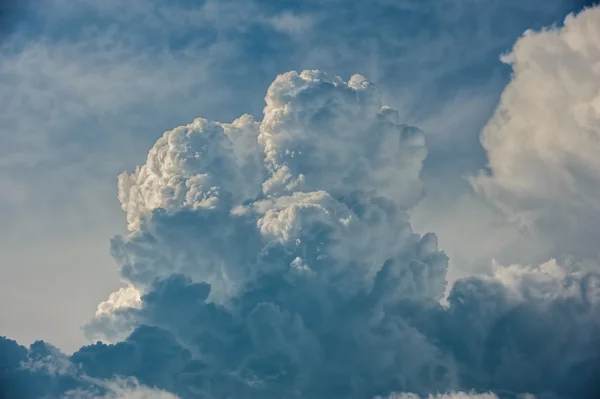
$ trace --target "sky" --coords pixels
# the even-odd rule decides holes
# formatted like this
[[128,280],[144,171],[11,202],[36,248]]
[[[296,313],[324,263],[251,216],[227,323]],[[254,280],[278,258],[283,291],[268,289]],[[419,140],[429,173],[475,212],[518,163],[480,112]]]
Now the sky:
[[33,0],[0,3],[0,360],[0,398],[417,398],[595,398],[594,378],[600,370],[600,271],[597,239],[600,235],[600,68],[600,10],[589,1],[559,0],[302,0],[141,1]]

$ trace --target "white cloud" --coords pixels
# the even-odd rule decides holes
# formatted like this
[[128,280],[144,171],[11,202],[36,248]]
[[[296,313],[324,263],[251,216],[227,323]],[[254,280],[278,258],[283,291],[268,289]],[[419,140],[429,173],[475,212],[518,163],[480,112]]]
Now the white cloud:
[[517,223],[550,238],[558,251],[590,256],[596,255],[594,245],[600,212],[600,120],[600,42],[596,39],[600,34],[600,8],[595,8],[567,17],[563,27],[546,29],[539,32],[528,31],[515,45],[511,53],[502,58],[512,65],[514,73],[512,80],[503,93],[498,109],[483,131],[481,139],[488,156],[490,173],[484,172],[472,179],[473,188],[512,218]]
[[[454,392],[448,393],[434,395],[430,395],[426,397],[422,397],[411,393],[395,393],[390,395],[385,399],[498,399],[498,396],[492,393],[485,393],[481,394],[464,392]],[[523,397],[523,399],[536,399],[533,397]],[[383,399],[382,397],[377,399]]]
[[96,313],[96,317],[110,314],[121,309],[137,308],[141,307],[141,299],[140,292],[132,285],[128,285],[122,288],[117,291],[112,293],[106,301],[101,302],[98,306]]
[[[95,390],[74,390],[66,393],[61,399],[180,399],[177,395],[171,393],[163,390],[148,387],[140,384],[134,379],[116,379],[112,381],[105,382],[94,380],[97,385]],[[99,387],[103,392],[99,393]]]
[[149,152],[146,164],[131,175],[123,174],[119,176],[119,199],[127,216],[130,230],[139,229],[141,218],[152,210],[160,208],[169,212],[179,210],[185,207],[192,209],[202,208],[214,208],[223,206],[222,201],[239,203],[244,199],[253,198],[260,190],[261,170],[262,166],[258,159],[259,149],[256,139],[258,135],[258,124],[248,114],[230,124],[212,123],[204,119],[197,119],[188,125],[179,127],[164,134]]
[[421,185],[419,173],[427,151],[423,132],[416,128],[401,124],[398,112],[388,107],[382,107],[379,89],[362,76],[354,75],[347,83],[338,78],[330,79],[323,73],[316,71],[305,71],[300,74],[293,72],[281,75],[270,86],[265,99],[266,105],[258,139],[264,147],[266,164],[272,176],[263,183],[263,191],[268,194],[325,189],[335,194],[360,190],[385,196],[399,203],[405,209],[412,207],[421,197]]

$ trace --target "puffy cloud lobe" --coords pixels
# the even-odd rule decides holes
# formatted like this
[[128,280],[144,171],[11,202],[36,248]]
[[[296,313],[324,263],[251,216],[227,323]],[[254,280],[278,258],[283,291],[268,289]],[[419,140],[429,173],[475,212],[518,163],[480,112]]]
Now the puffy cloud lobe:
[[587,390],[596,388],[592,375],[597,374],[600,359],[597,338],[600,327],[598,296],[600,292],[598,266],[591,268],[558,266],[554,260],[537,267],[528,267],[517,265],[506,267],[496,266],[493,280],[489,281],[479,278],[470,278],[457,282],[449,297],[450,306],[446,318],[447,343],[455,348],[455,356],[462,363],[465,379],[473,389],[485,386],[494,389],[508,389],[519,392],[534,392],[538,394],[553,392],[560,397],[595,397]]
[[357,190],[385,195],[397,201],[406,208],[413,205],[421,196],[421,184],[418,177],[426,152],[424,134],[416,128],[400,124],[397,111],[381,106],[380,95],[375,85],[356,74],[347,83],[338,78],[331,79],[320,71],[305,71],[300,74],[291,72],[279,76],[269,88],[265,100],[264,118],[260,126],[259,142],[264,146],[266,166],[272,174],[263,184],[263,191],[268,194],[278,194],[299,191],[326,190],[333,193]]
[[136,288],[132,285],[128,285],[113,293],[109,296],[108,300],[100,303],[96,312],[96,316],[98,317],[103,315],[112,313],[122,308],[138,308],[141,304],[141,300],[140,295]]
[[[417,171],[425,151],[421,131],[398,124],[396,112],[379,105],[376,87],[357,76],[346,83],[315,71],[282,75],[275,80],[267,95],[264,120],[260,124],[245,116],[229,125],[199,120],[166,133],[150,152],[146,164],[120,179],[120,196],[132,232],[113,240],[111,249],[129,285],[101,304],[88,330],[116,341],[85,346],[69,357],[51,350],[42,363],[37,355],[46,344],[38,343],[28,350],[6,340],[0,341],[9,360],[1,374],[6,384],[31,390],[29,382],[43,393],[57,398],[69,392],[115,396],[131,390],[110,387],[115,378],[133,378],[153,393],[171,392],[182,398],[321,398],[424,397],[450,392],[437,398],[513,398],[528,392],[541,397],[585,398],[600,360],[594,340],[598,335],[600,284],[594,268],[547,263],[538,267],[496,265],[494,276],[459,279],[452,288],[447,306],[440,305],[446,286],[447,257],[439,249],[435,234],[413,234],[406,209],[421,195]],[[391,186],[411,191],[397,197]]]
[[145,165],[139,168],[131,175],[123,174],[119,176],[119,197],[123,210],[127,212],[127,218],[130,230],[134,230],[140,228],[140,219],[154,209],[163,209],[168,212],[179,210],[185,207],[190,209],[219,207],[223,202],[238,201],[253,197],[259,189],[261,174],[256,140],[258,125],[248,114],[229,124],[214,123],[200,118],[188,125],[179,127],[164,134],[150,151]]
[[564,26],[536,32],[528,31],[517,41],[511,53],[503,57],[503,61],[511,65],[513,69],[512,80],[503,93],[498,109],[483,131],[481,140],[489,158],[489,170],[472,179],[474,188],[523,226],[540,231],[552,240],[557,250],[577,255],[596,255],[594,242],[597,234],[600,186],[600,159],[597,154],[600,150],[600,40],[600,8],[592,8],[566,18]]

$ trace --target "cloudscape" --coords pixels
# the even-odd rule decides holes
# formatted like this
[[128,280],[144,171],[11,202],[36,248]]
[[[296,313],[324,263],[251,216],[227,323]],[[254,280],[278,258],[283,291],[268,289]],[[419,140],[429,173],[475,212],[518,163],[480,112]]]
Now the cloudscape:
[[[160,41],[160,25],[173,20],[186,21],[176,41],[197,66],[202,89],[195,92],[194,71],[180,58],[161,65],[181,72],[171,80],[144,57],[106,60],[124,68],[95,70],[134,78],[136,68],[166,86],[168,103],[202,96],[205,103],[190,120],[185,105],[177,105],[173,120],[127,99],[118,113],[110,89],[99,97],[73,96],[86,101],[68,104],[77,111],[44,108],[44,97],[26,104],[53,115],[47,137],[30,128],[39,115],[21,125],[7,114],[6,125],[34,135],[27,144],[7,135],[3,166],[24,181],[40,182],[28,174],[45,165],[67,180],[50,189],[90,205],[73,211],[109,218],[100,204],[102,173],[110,174],[122,225],[116,225],[110,248],[99,246],[111,256],[115,281],[79,328],[51,308],[51,296],[63,286],[46,287],[48,314],[27,328],[0,332],[0,399],[96,399],[190,398],[223,399],[589,399],[600,397],[600,270],[597,244],[600,230],[600,7],[551,3],[558,17],[527,29],[513,20],[516,34],[511,43],[498,44],[491,17],[487,40],[471,52],[455,46],[479,74],[464,69],[460,58],[446,54],[441,39],[414,37],[448,60],[445,66],[418,64],[429,81],[421,85],[394,77],[393,66],[417,61],[409,56],[392,62],[390,42],[369,40],[368,48],[382,45],[377,66],[363,60],[334,62],[316,48],[327,49],[347,27],[335,27],[309,55],[318,70],[291,56],[285,62],[261,33],[241,30],[242,37],[215,35],[214,60],[197,58],[183,32],[199,33],[193,20],[164,7],[153,40]],[[64,42],[25,44],[40,33],[15,23],[4,51],[11,66],[0,67],[1,84],[16,92],[22,88],[7,82],[29,67],[22,57],[56,59],[54,51],[71,52],[67,30]],[[284,45],[299,49],[321,22],[310,10],[325,6],[306,1],[294,9],[260,18],[260,23],[284,36]],[[444,14],[450,19],[470,18],[453,2],[381,1],[364,18],[392,6],[404,13]],[[69,346],[70,337],[56,344],[44,336],[44,321],[59,318],[87,342]],[[144,9],[142,1],[123,6],[106,1],[114,19]],[[249,75],[255,63],[263,65],[257,75],[272,73],[256,101],[256,84]],[[249,69],[234,67],[236,47],[246,40]],[[219,24],[243,25],[233,3],[223,2],[228,19],[219,19]],[[111,117],[123,124],[123,133],[97,134],[96,126],[111,126]],[[26,314],[7,284],[2,304]],[[153,84],[136,82],[139,96],[155,97]],[[67,276],[63,285],[94,286],[81,277]],[[215,3],[205,2],[201,18],[221,13]],[[73,119],[78,135],[70,141],[63,118]],[[44,306],[44,295],[23,285],[30,299]],[[101,90],[101,86],[82,77],[77,89]],[[238,96],[223,78],[228,74],[240,80]],[[0,173],[2,187],[27,189]],[[488,63],[486,49],[507,46]],[[156,135],[151,139],[133,137],[140,127]],[[68,248],[77,253],[77,232],[71,233]],[[109,153],[132,160],[110,162],[101,155]],[[47,266],[27,278],[43,281]],[[9,209],[1,201],[0,213],[10,224]],[[97,6],[81,0],[73,11]],[[0,269],[8,281],[16,281],[8,268]],[[544,15],[532,0],[529,13]],[[87,47],[77,48],[80,57],[90,57]],[[490,10],[509,12],[490,0]],[[86,231],[94,228],[83,223],[70,225]],[[143,39],[130,32],[134,48]],[[524,7],[507,0],[514,13]],[[88,107],[102,111],[91,120]],[[127,171],[114,175],[115,166],[126,166]],[[249,1],[246,11],[262,13]],[[496,76],[496,68],[507,68],[508,74]],[[357,56],[360,43],[345,55]],[[84,300],[85,292],[64,302]],[[29,9],[32,22],[43,18]],[[7,310],[0,327],[10,324]],[[224,62],[220,72],[209,64]],[[128,113],[139,122],[125,122]],[[265,53],[258,61],[250,53]]]

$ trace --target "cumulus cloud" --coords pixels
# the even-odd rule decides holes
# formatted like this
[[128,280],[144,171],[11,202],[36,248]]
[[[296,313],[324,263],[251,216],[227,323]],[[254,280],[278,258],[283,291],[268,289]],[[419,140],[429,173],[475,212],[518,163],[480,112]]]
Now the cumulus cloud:
[[141,304],[141,300],[140,295],[136,288],[132,285],[128,285],[111,294],[107,300],[100,303],[98,306],[96,313],[96,317],[98,317],[107,314],[113,313],[119,309],[124,308],[138,308]]
[[[479,394],[463,392],[456,392],[454,393],[443,394],[433,395],[429,395],[426,399],[496,399],[499,397],[494,394],[490,393]],[[422,399],[417,395],[409,393],[393,393],[385,399]],[[384,399],[380,397],[376,399]]]
[[471,180],[476,191],[488,199],[520,225],[548,237],[557,251],[587,256],[597,255],[594,243],[598,234],[600,181],[600,103],[600,43],[597,39],[600,35],[600,8],[590,8],[576,15],[568,15],[562,27],[546,29],[538,32],[528,31],[519,39],[510,53],[501,59],[513,67],[512,81],[505,89],[495,114],[483,131],[481,139],[489,160],[489,169]]
[[164,134],[149,152],[146,164],[137,170],[131,175],[123,174],[119,176],[119,199],[126,214],[130,230],[139,229],[140,218],[155,209],[163,209],[168,212],[176,211],[185,207],[191,209],[219,207],[221,201],[231,200],[237,202],[255,196],[261,180],[260,165],[258,158],[258,145],[256,141],[258,124],[248,114],[230,124],[212,123],[204,119],[197,119],[191,124],[177,128]]
[[354,75],[347,84],[338,78],[330,80],[322,72],[306,71],[301,74],[291,73],[282,75],[275,80],[267,92],[265,110],[258,140],[264,146],[266,166],[272,174],[262,186],[266,194],[274,193],[326,189],[333,192],[365,191],[402,201],[404,206],[414,205],[420,194],[420,182],[418,175],[426,153],[424,134],[417,129],[400,124],[398,112],[388,107],[382,108],[379,89],[359,75]]
[[[377,81],[405,120],[427,130],[437,169],[457,175],[456,165],[478,161],[479,144],[472,140],[481,124],[472,115],[485,119],[491,107],[482,99],[495,98],[506,70],[496,60],[498,52],[504,50],[525,27],[546,25],[578,5],[572,0],[434,1],[324,1],[166,0],[50,0],[6,2],[19,5],[11,34],[4,36],[0,51],[0,118],[3,124],[0,133],[0,236],[0,249],[5,259],[0,292],[0,307],[7,309],[0,319],[0,329],[24,342],[32,342],[38,329],[59,346],[71,352],[84,342],[78,327],[106,293],[118,284],[103,240],[123,226],[114,195],[113,176],[142,162],[145,152],[157,138],[157,134],[201,115],[211,120],[230,121],[245,112],[260,116],[264,91],[276,74],[291,68],[315,68],[336,72],[345,78],[358,71]],[[42,300],[31,300],[31,295],[17,288],[26,283]],[[40,273],[39,264],[44,264],[44,277],[33,283],[28,276]],[[491,79],[494,83],[474,92],[473,85]],[[443,123],[424,123],[439,115]],[[472,103],[478,104],[480,110],[473,112]]]
[[178,396],[166,391],[141,385],[134,379],[117,379],[108,382],[102,381],[97,381],[94,387],[86,389],[77,389],[68,391],[63,395],[61,399],[179,399]]
[[59,350],[48,344],[40,341],[34,343],[28,349],[19,345],[13,341],[0,336],[0,350],[2,354],[0,361],[0,397],[25,399],[32,398],[89,399],[178,399],[178,396],[163,390],[142,385],[134,378],[123,378],[95,379],[86,375],[63,354]]
[[[450,291],[447,306],[440,303],[446,290],[447,256],[439,249],[437,237],[431,233],[420,236],[412,231],[407,211],[423,196],[418,173],[427,151],[423,131],[400,123],[398,113],[382,105],[377,87],[358,74],[346,82],[317,71],[280,74],[268,89],[262,122],[245,115],[230,124],[198,120],[165,133],[151,149],[144,165],[119,178],[119,198],[127,217],[130,233],[114,239],[110,248],[128,285],[105,300],[87,330],[108,340],[83,347],[68,357],[40,341],[27,349],[7,339],[0,340],[0,351],[7,359],[0,369],[0,380],[24,398],[83,394],[143,397],[172,394],[182,398],[426,398],[516,398],[528,392],[542,398],[585,398],[600,364],[596,341],[599,331],[600,275],[592,265],[551,261],[538,266],[494,266],[494,274],[457,280]],[[132,382],[114,387],[122,378]]]

